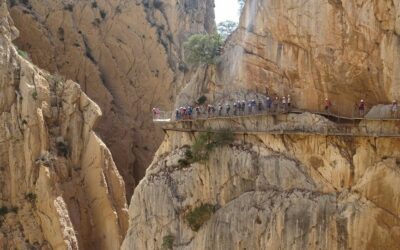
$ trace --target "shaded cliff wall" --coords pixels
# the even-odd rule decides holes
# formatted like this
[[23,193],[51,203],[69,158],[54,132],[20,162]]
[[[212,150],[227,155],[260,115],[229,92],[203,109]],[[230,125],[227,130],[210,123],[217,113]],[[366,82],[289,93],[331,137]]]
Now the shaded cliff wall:
[[24,53],[18,50],[12,42],[18,34],[8,13],[6,2],[0,1],[0,10],[0,135],[0,249],[94,249],[118,249],[127,229],[127,209],[123,179],[119,174],[110,152],[92,129],[101,114],[100,108],[84,94],[78,84],[61,78],[39,69],[23,57]]
[[157,106],[166,109],[170,109],[177,93],[186,83],[191,70],[182,61],[182,44],[190,34],[214,30],[214,19],[213,0],[160,1],[156,0],[130,1],[125,0],[111,1],[99,0],[91,1],[87,0],[81,1],[75,0],[66,2],[59,0],[47,2],[36,0],[21,1],[12,1],[11,14],[22,34],[15,42],[22,49],[28,51],[34,63],[52,72],[57,72],[79,82],[86,94],[99,104],[105,115],[97,129],[111,151],[122,176],[126,183],[128,198],[132,193],[136,181],[142,177],[154,153],[162,140],[162,133],[152,125],[150,108]]

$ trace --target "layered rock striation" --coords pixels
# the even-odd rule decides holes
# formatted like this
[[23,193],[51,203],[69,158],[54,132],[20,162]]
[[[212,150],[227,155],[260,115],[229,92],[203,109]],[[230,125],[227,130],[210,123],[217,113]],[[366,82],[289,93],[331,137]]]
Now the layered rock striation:
[[[383,114],[390,116],[389,106],[374,106],[367,117],[379,119],[374,121],[354,121],[353,127],[361,132],[350,135],[320,133],[320,128],[339,130],[339,120],[326,121],[322,116],[308,114],[264,117],[218,118],[208,120],[166,125],[166,137],[132,198],[129,211],[129,229],[121,249],[370,249],[397,249],[400,238],[400,209],[396,195],[399,191],[400,146],[398,137],[378,137],[381,130],[398,135],[399,121],[379,121]],[[332,112],[348,116],[354,115],[354,104],[364,99],[369,107],[399,99],[399,1],[345,0],[334,1],[248,0],[242,12],[239,28],[227,40],[224,53],[217,65],[203,68],[196,73],[178,96],[177,105],[188,104],[204,93],[212,104],[238,100],[265,99],[265,94],[272,96],[290,95],[295,106],[310,111],[322,110],[325,97],[333,102]],[[213,147],[211,153],[204,159],[194,161],[189,150],[198,147],[208,129],[215,130],[230,128],[236,130],[233,142]],[[308,133],[290,134],[284,132],[288,128]],[[267,133],[267,129],[276,129],[282,133]]]
[[225,48],[225,52],[214,72],[209,74],[211,79],[205,82],[195,80],[187,93],[188,98],[183,98],[182,104],[199,95],[199,91],[206,91],[211,99],[232,101],[236,98],[256,98],[254,93],[265,94],[266,87],[269,95],[285,96],[290,95],[293,103],[299,107],[311,110],[319,110],[323,108],[324,99],[328,98],[332,101],[335,112],[350,115],[353,111],[355,105],[363,98],[369,107],[381,103],[389,103],[399,98],[400,36],[400,1],[346,0],[312,0],[308,1],[280,0],[248,0],[242,12],[239,27],[228,39]]
[[182,44],[191,33],[198,33],[214,30],[213,0],[203,0],[161,1],[157,0],[129,1],[124,0],[112,1],[97,0],[93,1],[63,1],[59,0],[47,2],[39,0],[28,1],[10,1],[11,15],[21,33],[15,43],[22,49],[28,51],[34,63],[53,73],[57,72],[80,83],[83,91],[99,105],[104,113],[104,118],[96,129],[109,147],[126,184],[127,196],[131,197],[136,182],[142,178],[153,155],[162,140],[163,134],[151,124],[151,107],[158,106],[165,109],[170,109],[178,92],[187,83],[191,68],[183,63]]
[[[207,159],[199,162],[185,162],[188,148],[201,138],[201,133],[191,132],[169,131],[146,175],[136,189],[129,208],[130,225],[122,249],[163,249],[166,245],[177,249],[397,249],[400,238],[400,228],[399,205],[395,194],[399,192],[400,171],[400,151],[398,139],[390,138],[307,135],[274,135],[266,133],[245,132],[236,134],[233,142],[214,148]],[[220,129],[228,124],[209,121],[212,129]],[[313,126],[312,119],[303,125]],[[320,125],[325,121],[321,117]],[[326,120],[326,125],[332,125]],[[213,208],[210,213],[209,206]]]
[[93,130],[97,120],[101,115],[101,110],[82,90],[79,85],[72,81],[66,81],[60,77],[39,69],[26,59],[26,54],[18,49],[12,42],[18,34],[8,13],[6,2],[0,1],[0,70],[1,74],[0,93],[0,249],[118,249],[127,229],[127,211],[124,182],[118,172],[110,152]]

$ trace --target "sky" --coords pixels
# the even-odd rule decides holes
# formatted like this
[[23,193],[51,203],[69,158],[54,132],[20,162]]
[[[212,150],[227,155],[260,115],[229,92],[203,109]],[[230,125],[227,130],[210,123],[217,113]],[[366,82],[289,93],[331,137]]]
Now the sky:
[[217,24],[223,21],[230,20],[236,22],[240,21],[239,20],[239,5],[237,0],[215,0],[215,6],[216,4],[215,10],[216,22]]

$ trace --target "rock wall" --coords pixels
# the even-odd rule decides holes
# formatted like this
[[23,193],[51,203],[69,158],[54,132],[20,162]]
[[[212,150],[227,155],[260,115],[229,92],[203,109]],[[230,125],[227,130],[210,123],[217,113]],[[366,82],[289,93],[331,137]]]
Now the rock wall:
[[39,69],[23,57],[24,53],[16,48],[12,41],[18,34],[8,13],[6,2],[0,1],[0,152],[0,249],[118,249],[127,229],[127,210],[123,178],[119,174],[110,152],[93,130],[95,124],[101,114],[100,108],[84,94],[79,85],[72,81],[68,81]]
[[215,28],[214,19],[213,0],[184,0],[174,1],[144,0],[126,1],[87,0],[55,1],[28,0],[26,1],[10,1],[12,17],[21,34],[15,43],[22,49],[28,51],[34,63],[53,73],[57,72],[80,83],[84,92],[100,106],[104,113],[104,118],[96,129],[112,152],[118,168],[126,183],[127,197],[131,197],[136,181],[141,179],[163,137],[162,132],[154,127],[151,120],[151,108],[155,106],[170,110],[176,95],[189,79],[191,69],[182,61],[182,44],[190,34],[213,30]]
[[[303,115],[304,120],[294,116],[266,118],[244,118],[182,123],[177,128],[200,129],[230,127],[242,129],[256,128],[258,132],[236,133],[234,142],[214,149],[206,160],[193,163],[186,161],[187,150],[200,136],[198,132],[167,131],[166,136],[144,178],[137,187],[129,208],[129,229],[121,249],[365,249],[398,249],[400,237],[400,205],[396,195],[399,191],[400,144],[398,139],[369,136],[285,135],[262,134],[262,129],[282,125],[292,119],[303,127],[316,129],[323,117]],[[247,0],[240,21],[239,28],[228,38],[223,55],[217,65],[200,69],[177,97],[177,105],[187,104],[204,92],[212,102],[252,99],[264,94],[283,96],[290,94],[295,105],[305,109],[320,110],[326,97],[334,103],[333,111],[352,116],[354,104],[364,98],[369,106],[399,98],[400,35],[399,24],[400,1],[346,0]],[[399,129],[398,122],[363,121],[358,125],[372,131]],[[189,218],[201,221],[199,229]],[[379,113],[376,106],[370,113]],[[335,126],[334,122],[326,122],[330,126]]]
[[[290,95],[297,106],[314,110],[322,109],[325,97],[329,98],[334,104],[334,111],[350,115],[355,104],[364,99],[369,107],[381,103],[387,103],[400,98],[400,18],[400,0],[300,0],[247,0],[241,16],[239,27],[227,41],[224,54],[221,59],[213,79],[209,81],[203,89],[207,90],[210,97],[217,99],[254,98],[254,93],[264,94],[266,86],[270,95]],[[192,90],[198,88],[199,82],[193,84]]]
[[[198,162],[185,166],[179,160],[184,159],[187,148],[199,135],[195,133],[169,131],[146,175],[136,189],[129,208],[130,226],[121,249],[161,249],[166,246],[175,249],[397,249],[400,238],[400,206],[395,194],[399,192],[400,171],[400,151],[398,139],[381,138],[317,136],[273,135],[259,133],[236,135],[234,143],[214,149],[207,160],[203,163]],[[201,226],[197,232],[193,230],[186,217],[190,213],[205,204],[210,204],[217,209]],[[197,214],[199,221],[203,215]]]

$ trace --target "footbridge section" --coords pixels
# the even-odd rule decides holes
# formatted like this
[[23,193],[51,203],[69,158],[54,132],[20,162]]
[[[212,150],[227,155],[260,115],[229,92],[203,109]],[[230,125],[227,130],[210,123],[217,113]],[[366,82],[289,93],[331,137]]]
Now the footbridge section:
[[286,134],[291,135],[306,135],[339,136],[364,137],[385,137],[400,138],[400,119],[389,118],[383,119],[372,119],[348,117],[340,116],[333,114],[318,112],[311,113],[298,110],[295,110],[290,112],[265,114],[266,113],[237,116],[226,116],[200,117],[175,121],[170,119],[153,119],[156,124],[166,131],[197,132],[209,131],[214,132],[225,130],[229,130],[237,134],[255,134],[260,133],[278,135]]

